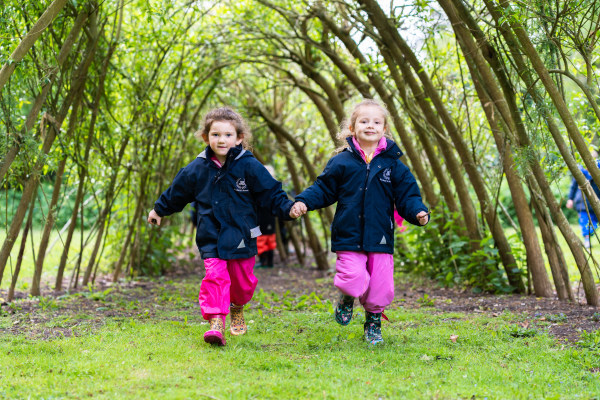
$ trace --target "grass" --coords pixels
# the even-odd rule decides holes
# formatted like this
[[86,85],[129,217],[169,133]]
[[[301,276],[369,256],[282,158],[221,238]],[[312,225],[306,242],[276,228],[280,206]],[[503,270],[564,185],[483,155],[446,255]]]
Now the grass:
[[[241,337],[226,336],[228,343],[226,347],[211,347],[203,342],[202,336],[207,327],[193,301],[197,286],[167,282],[148,297],[132,300],[144,291],[108,291],[68,296],[50,303],[36,303],[33,309],[15,305],[13,313],[0,317],[0,332],[22,326],[20,333],[0,335],[0,398],[65,399],[89,397],[103,399],[154,398],[178,399],[189,398],[237,399],[244,398],[273,399],[344,399],[349,398],[384,399],[425,398],[448,399],[549,399],[592,398],[600,396],[600,352],[598,334],[581,335],[587,342],[578,347],[566,346],[548,335],[543,325],[520,328],[518,315],[504,313],[496,317],[455,313],[438,314],[428,306],[417,310],[392,309],[386,312],[391,321],[383,324],[385,343],[379,346],[367,345],[362,338],[363,313],[360,308],[350,326],[342,327],[334,323],[331,304],[312,294],[294,298],[287,294],[257,293],[247,314],[249,333]],[[96,309],[90,312],[74,303],[83,300]],[[45,333],[61,331],[71,337]],[[106,310],[114,311],[107,317]]]

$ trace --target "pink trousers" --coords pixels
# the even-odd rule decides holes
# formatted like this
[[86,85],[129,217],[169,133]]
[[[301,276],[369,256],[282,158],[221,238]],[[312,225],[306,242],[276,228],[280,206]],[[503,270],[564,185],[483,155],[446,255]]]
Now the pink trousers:
[[374,313],[380,313],[394,300],[393,259],[393,254],[368,252],[338,251],[337,255],[336,270],[337,272],[334,278],[334,284],[342,293],[354,297],[358,297],[365,310]]
[[241,306],[246,304],[251,300],[258,281],[254,274],[253,270],[255,263],[255,257],[242,259],[224,260],[217,258],[208,258],[204,260],[206,274],[201,283],[199,295],[199,302],[203,318],[207,320],[218,317],[224,318],[229,312],[230,303]]

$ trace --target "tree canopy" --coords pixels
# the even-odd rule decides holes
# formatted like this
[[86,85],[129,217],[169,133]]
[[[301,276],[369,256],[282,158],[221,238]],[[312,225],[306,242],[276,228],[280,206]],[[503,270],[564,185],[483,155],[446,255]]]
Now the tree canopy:
[[[568,220],[575,215],[563,208],[568,182],[573,177],[596,215],[600,215],[600,202],[582,167],[599,183],[600,172],[590,148],[597,145],[600,112],[596,71],[599,62],[600,8],[593,0],[573,0],[517,2],[505,0],[407,0],[386,4],[374,0],[326,1],[251,0],[245,1],[89,1],[19,2],[7,0],[0,12],[0,116],[4,131],[0,143],[4,243],[0,252],[0,283],[9,278],[13,294],[28,236],[37,231],[31,294],[39,294],[40,278],[47,267],[49,247],[60,246],[55,275],[55,289],[92,283],[100,266],[116,280],[123,275],[163,273],[173,260],[175,248],[191,244],[184,241],[183,216],[158,230],[145,224],[145,216],[178,171],[205,146],[194,137],[207,110],[226,103],[245,115],[253,131],[252,151],[261,162],[273,164],[288,193],[299,193],[314,181],[340,142],[337,133],[351,106],[362,98],[377,98],[390,110],[390,127],[432,211],[429,226],[397,236],[398,267],[432,277],[447,285],[467,285],[483,290],[528,293],[574,300],[572,281],[581,280],[588,304],[599,305],[594,279],[599,264]],[[302,263],[307,247],[318,268],[329,269],[327,237],[334,210],[325,209],[289,226]]]

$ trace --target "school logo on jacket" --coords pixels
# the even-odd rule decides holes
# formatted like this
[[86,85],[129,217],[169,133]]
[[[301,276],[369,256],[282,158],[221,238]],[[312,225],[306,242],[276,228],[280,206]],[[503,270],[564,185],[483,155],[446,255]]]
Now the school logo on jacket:
[[244,178],[238,178],[236,181],[235,185],[234,190],[238,192],[247,192],[249,191]]
[[380,181],[387,183],[391,183],[391,168],[386,168],[382,173],[380,177]]

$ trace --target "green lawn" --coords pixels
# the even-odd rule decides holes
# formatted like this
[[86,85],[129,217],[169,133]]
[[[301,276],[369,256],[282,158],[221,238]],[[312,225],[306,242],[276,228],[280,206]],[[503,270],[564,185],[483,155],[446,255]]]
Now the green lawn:
[[[547,335],[545,325],[524,328],[516,324],[521,316],[507,313],[494,316],[439,313],[427,307],[416,310],[390,309],[387,313],[391,321],[383,326],[385,344],[376,346],[367,345],[362,338],[362,309],[348,327],[340,327],[333,321],[331,304],[312,295],[292,299],[262,292],[256,296],[247,315],[249,333],[241,338],[227,334],[228,345],[224,347],[211,347],[203,342],[202,336],[207,327],[194,303],[197,284],[180,285],[168,282],[152,294],[146,289],[134,291],[90,293],[34,303],[15,303],[0,319],[0,398],[62,399],[81,398],[122,399],[140,398],[287,399],[405,399],[545,399],[596,398],[600,396],[600,347],[597,334],[587,337],[582,346],[568,346]],[[135,296],[150,296],[138,301]],[[449,338],[458,335],[455,343]]]

